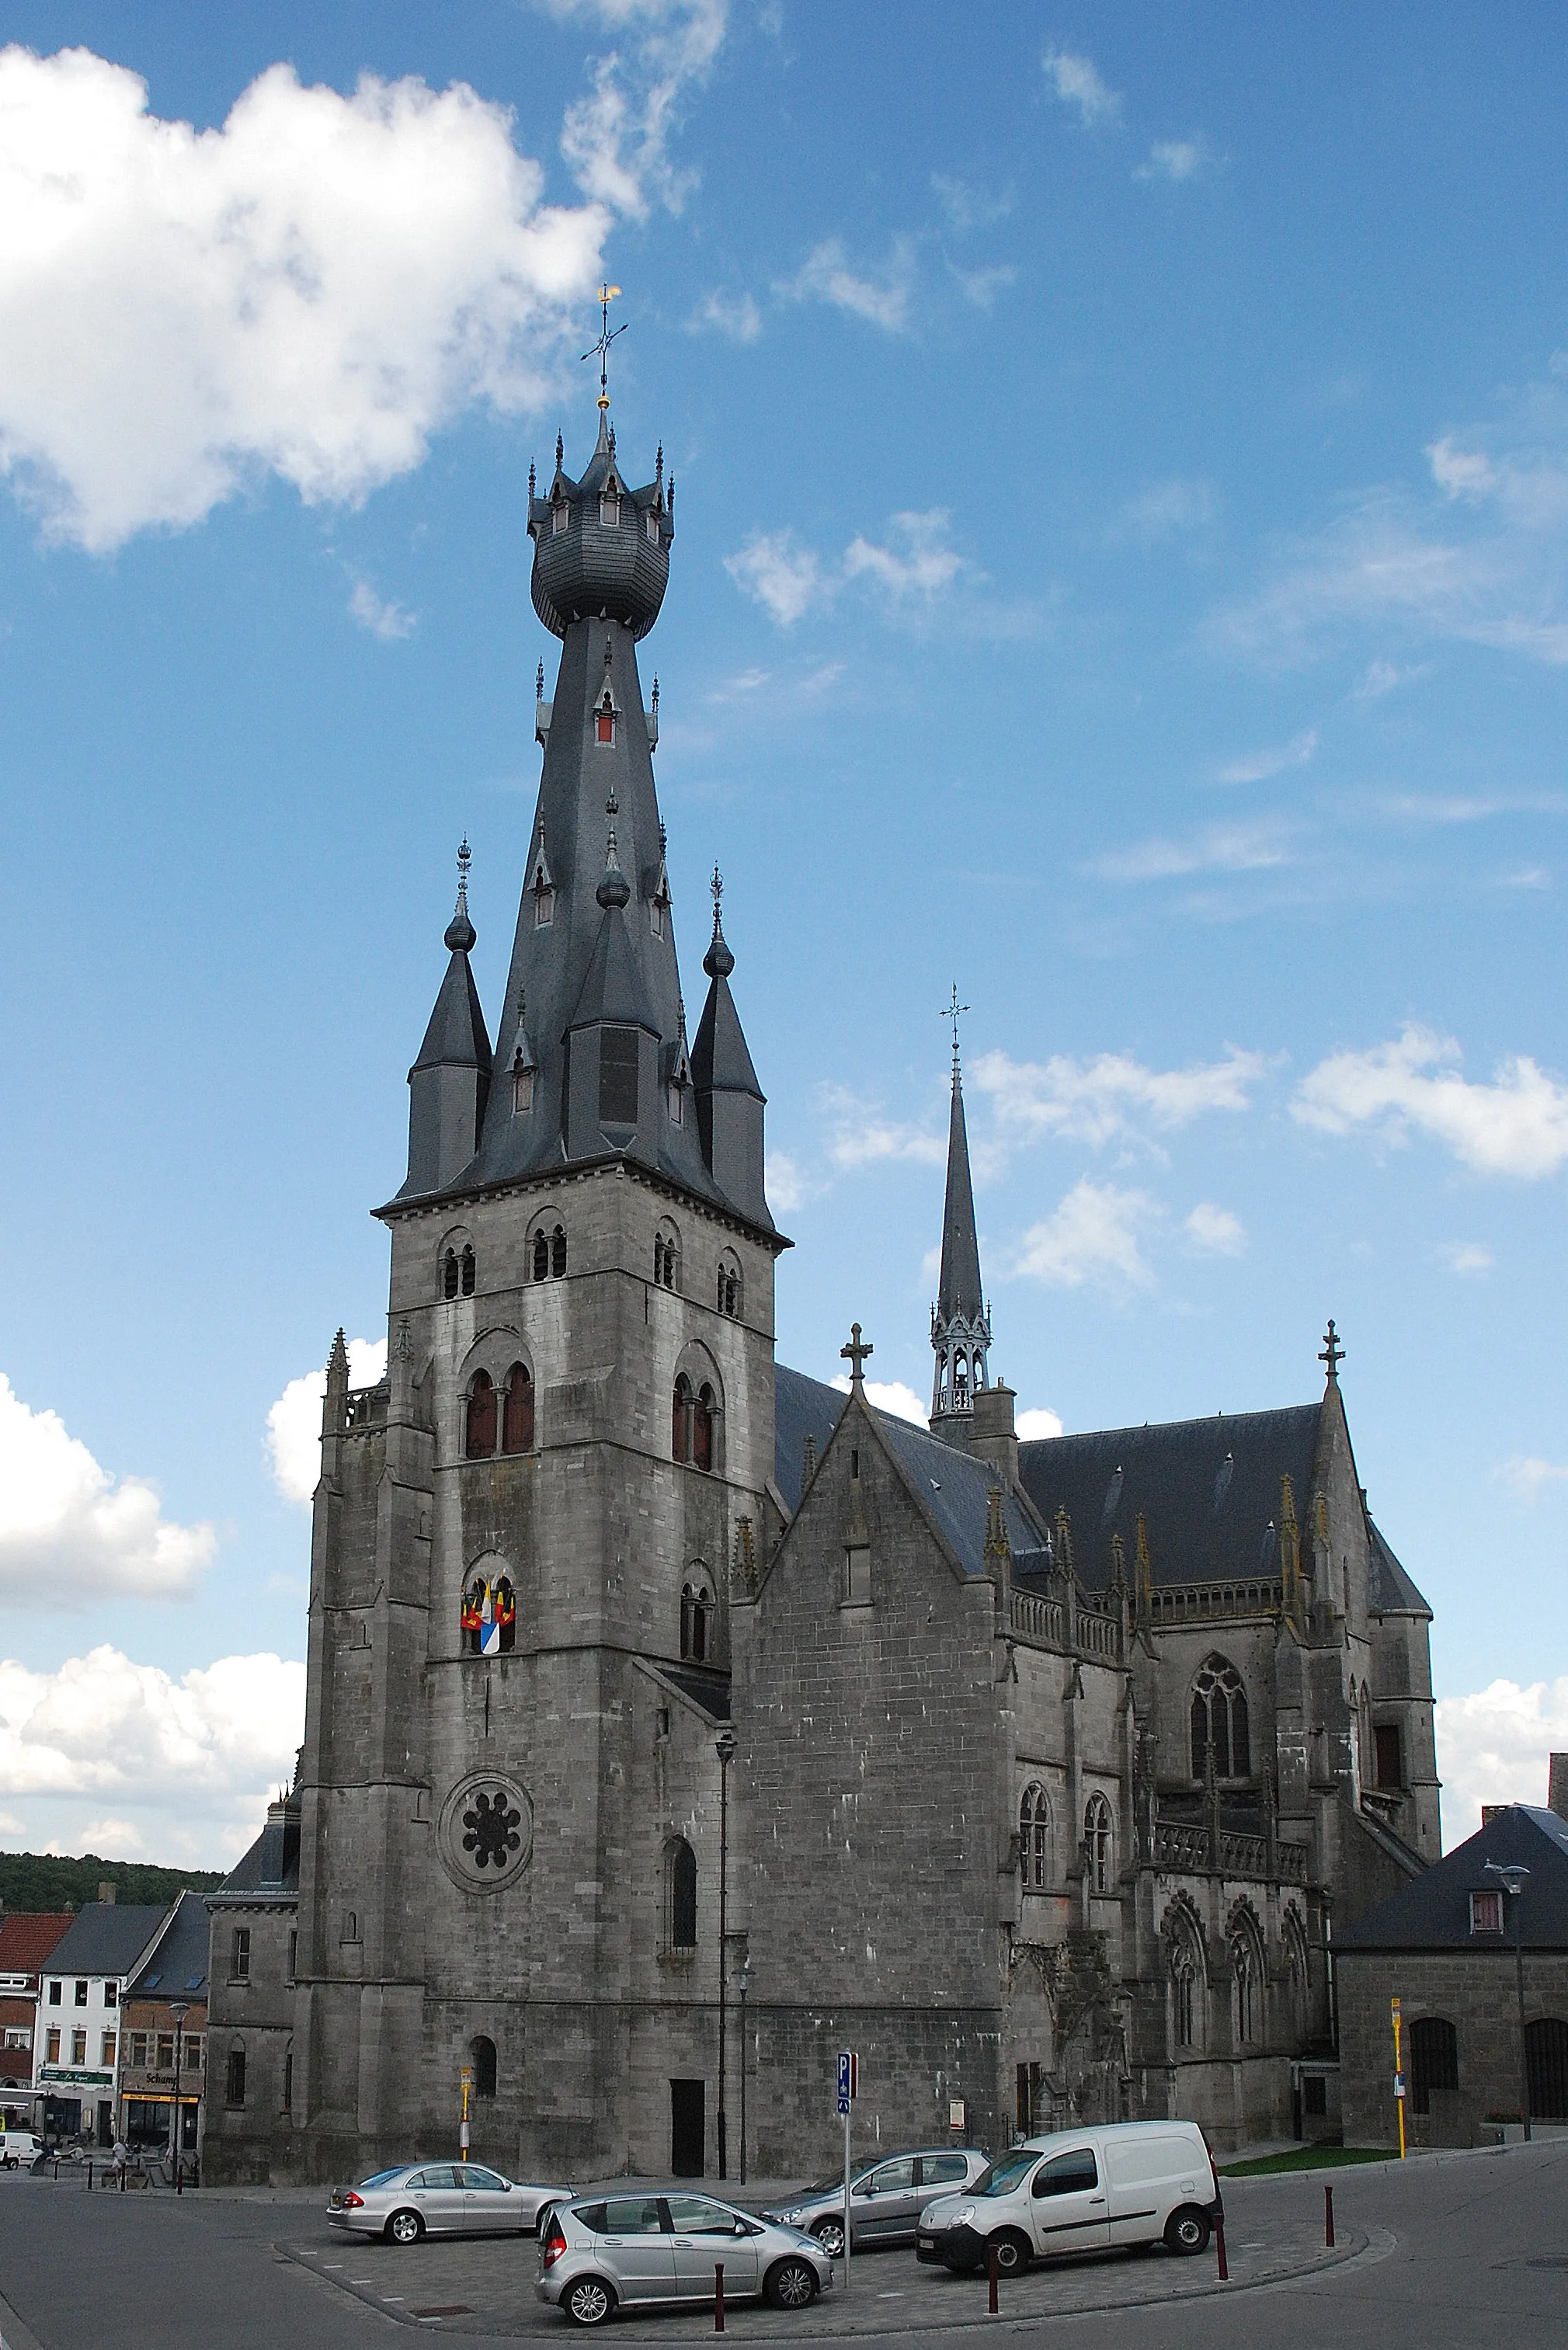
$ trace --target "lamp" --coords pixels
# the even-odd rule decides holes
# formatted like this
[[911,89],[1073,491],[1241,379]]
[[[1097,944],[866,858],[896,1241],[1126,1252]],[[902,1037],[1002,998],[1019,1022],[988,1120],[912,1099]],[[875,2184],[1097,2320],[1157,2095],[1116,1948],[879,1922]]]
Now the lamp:
[[738,1746],[733,1726],[726,1721],[716,1732],[714,1745],[721,1769],[721,1840],[719,1900],[718,2072],[717,2126],[718,2176],[722,2181],[727,2178],[726,2062],[727,1991],[727,1794],[728,1770]]
[[1524,1885],[1532,1871],[1521,1864],[1501,1864],[1488,1860],[1484,1865],[1486,1872],[1498,1878],[1504,1890],[1512,1899],[1513,1915],[1519,2049],[1521,2111],[1524,2140],[1529,2143],[1532,2135],[1530,2107],[1521,1939],[1521,1898]]

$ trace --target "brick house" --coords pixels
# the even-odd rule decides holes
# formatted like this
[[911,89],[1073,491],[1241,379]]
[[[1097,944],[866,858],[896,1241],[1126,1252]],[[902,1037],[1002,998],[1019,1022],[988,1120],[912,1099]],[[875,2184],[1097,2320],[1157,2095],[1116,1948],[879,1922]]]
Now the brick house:
[[170,2147],[171,2108],[177,2099],[181,2109],[180,2150],[182,2156],[199,2156],[201,2147],[207,2041],[209,1925],[206,1905],[199,1893],[182,1892],[153,1950],[127,1991],[121,2013],[120,2132],[132,2149],[161,2149]]
[[41,1970],[73,1922],[72,1912],[57,1913],[16,1913],[0,1919],[0,2112],[20,2123],[31,2121],[35,2060],[35,2038]]

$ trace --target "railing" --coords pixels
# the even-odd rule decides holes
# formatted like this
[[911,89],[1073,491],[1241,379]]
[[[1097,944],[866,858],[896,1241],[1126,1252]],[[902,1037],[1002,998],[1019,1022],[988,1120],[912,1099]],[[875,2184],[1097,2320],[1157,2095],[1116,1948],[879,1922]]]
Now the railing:
[[1064,1639],[1064,1610],[1061,1603],[1014,1590],[1012,1595],[1011,1619],[1012,1631],[1026,1638],[1060,1648]]
[[1280,1577],[1264,1577],[1238,1582],[1154,1587],[1150,1595],[1151,1618],[1154,1625],[1279,1613],[1282,1606],[1282,1586]]
[[1076,1620],[1079,1644],[1088,1653],[1112,1659],[1119,1659],[1121,1645],[1121,1626],[1116,1618],[1080,1608]]
[[[1158,1866],[1191,1874],[1210,1873],[1210,1839],[1207,1825],[1160,1821],[1156,1821],[1153,1858]],[[1219,1839],[1219,1874],[1228,1877],[1269,1881],[1269,1840],[1263,1835],[1221,1829]],[[1275,1846],[1278,1880],[1303,1886],[1307,1879],[1308,1846],[1282,1841]]]
[[376,1386],[348,1392],[347,1398],[347,1427],[350,1432],[358,1432],[369,1428],[386,1427],[390,1388],[386,1381]]

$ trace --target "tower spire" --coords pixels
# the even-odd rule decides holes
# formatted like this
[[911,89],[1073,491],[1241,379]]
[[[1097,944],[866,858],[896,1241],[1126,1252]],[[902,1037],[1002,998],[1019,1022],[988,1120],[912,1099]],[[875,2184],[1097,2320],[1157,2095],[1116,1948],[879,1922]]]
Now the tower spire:
[[958,1021],[969,1007],[960,1003],[956,983],[941,1015],[952,1027],[951,1098],[939,1295],[932,1312],[931,1338],[935,1357],[931,1414],[932,1430],[941,1432],[939,1423],[961,1414],[967,1421],[975,1392],[989,1386],[990,1321],[983,1296],[961,1081]]

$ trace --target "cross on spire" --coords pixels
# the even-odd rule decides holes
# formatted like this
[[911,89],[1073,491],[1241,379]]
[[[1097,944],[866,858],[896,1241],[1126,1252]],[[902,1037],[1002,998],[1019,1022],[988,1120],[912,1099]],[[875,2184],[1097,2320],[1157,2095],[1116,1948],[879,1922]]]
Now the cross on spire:
[[583,362],[597,355],[601,361],[600,390],[597,404],[601,411],[607,411],[609,404],[607,393],[607,354],[610,344],[626,329],[627,321],[612,332],[607,327],[608,302],[621,294],[621,288],[602,282],[597,296],[601,309],[601,333],[594,345],[580,357]]
[[950,1001],[942,1010],[940,1016],[946,1021],[950,1022],[952,1032],[952,1052],[955,1069],[959,1060],[959,1019],[969,1012],[970,1006],[960,1003],[956,981],[952,986]]
[[1337,1366],[1344,1358],[1345,1351],[1338,1342],[1334,1320],[1330,1318],[1325,1336],[1325,1347],[1320,1351],[1318,1359],[1326,1365],[1328,1384],[1337,1385]]
[[850,1342],[841,1348],[841,1357],[851,1363],[852,1391],[859,1392],[862,1387],[864,1362],[875,1349],[870,1343],[862,1341],[860,1324],[857,1320],[852,1326]]

